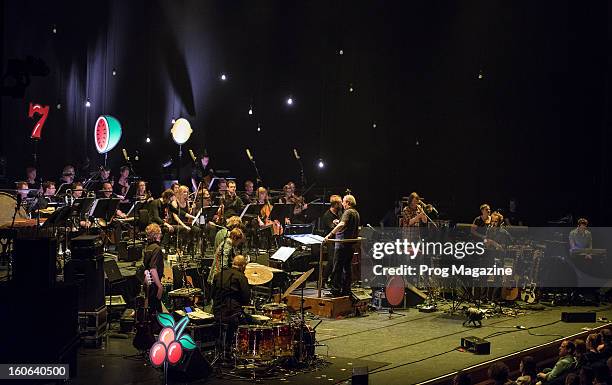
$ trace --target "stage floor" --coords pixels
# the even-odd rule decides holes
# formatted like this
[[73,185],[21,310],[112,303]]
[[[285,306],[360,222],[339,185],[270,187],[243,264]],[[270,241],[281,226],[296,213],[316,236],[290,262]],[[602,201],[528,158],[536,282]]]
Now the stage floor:
[[[343,383],[350,377],[351,367],[368,366],[370,371],[370,384],[414,384],[476,364],[580,332],[586,327],[590,328],[603,325],[599,323],[588,324],[559,322],[561,311],[596,311],[598,317],[612,318],[612,306],[590,307],[554,307],[541,310],[524,312],[516,316],[506,315],[485,319],[481,328],[462,327],[463,318],[452,317],[443,312],[421,313],[414,309],[400,310],[390,318],[388,314],[370,313],[365,317],[323,321],[317,328],[317,340],[326,346],[317,347],[317,354],[329,363],[310,373],[274,379],[264,379],[256,382],[268,384],[306,384],[310,385]],[[78,374],[73,384],[158,384],[161,380],[161,372],[151,368],[141,359],[129,357],[137,352],[131,345],[131,339],[107,338],[103,349],[80,349]],[[491,355],[480,355],[457,351],[461,337],[472,335],[485,338],[491,342]],[[229,378],[218,378],[213,375],[208,378],[191,383],[224,384],[243,383],[246,381]],[[522,325],[527,329],[516,329]]]

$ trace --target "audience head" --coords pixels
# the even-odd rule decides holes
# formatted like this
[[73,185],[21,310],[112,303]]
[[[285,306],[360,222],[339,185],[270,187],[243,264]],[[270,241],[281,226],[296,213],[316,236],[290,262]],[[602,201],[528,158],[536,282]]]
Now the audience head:
[[535,359],[531,356],[526,356],[521,359],[521,360],[519,368],[520,368],[521,375],[529,375],[535,378],[537,374],[536,363]]
[[574,373],[569,373],[565,378],[565,385],[580,385],[580,378],[578,374]]
[[488,370],[488,374],[489,378],[495,382],[495,384],[504,384],[508,381],[509,373],[509,369],[507,365],[501,362],[496,362],[490,366]]
[[453,381],[453,385],[472,385],[472,379],[470,375],[464,372],[460,371],[454,376]]
[[608,384],[610,379],[610,372],[607,365],[606,365],[602,363],[598,363],[592,366],[593,372],[593,384]]
[[575,346],[573,342],[568,340],[564,340],[561,344],[559,348],[559,356],[562,357],[569,355],[573,355],[575,352]]
[[601,334],[597,333],[592,333],[588,335],[586,342],[586,346],[589,351],[596,351],[598,346],[602,343],[602,338]]
[[576,339],[574,340],[575,350],[575,354],[577,357],[582,355],[586,353],[587,351],[587,349],[585,341],[581,339]]

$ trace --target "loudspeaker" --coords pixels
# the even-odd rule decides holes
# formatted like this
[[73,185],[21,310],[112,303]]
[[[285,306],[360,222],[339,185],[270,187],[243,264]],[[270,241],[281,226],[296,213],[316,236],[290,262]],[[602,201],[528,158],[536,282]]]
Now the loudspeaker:
[[185,356],[183,357],[181,362],[176,366],[169,366],[168,371],[168,376],[171,380],[183,382],[188,382],[206,377],[211,374],[212,369],[209,363],[202,355],[200,351],[197,348],[191,351],[184,351]]
[[75,284],[79,287],[78,296],[78,308],[79,312],[91,312],[100,309],[105,303],[104,277],[105,273],[104,268],[104,257],[101,255],[94,259],[83,259],[85,260],[73,259],[65,265],[65,282]]
[[423,303],[427,299],[427,295],[417,288],[410,283],[406,282],[405,297],[405,306],[408,307],[415,306]]
[[72,239],[70,247],[72,252],[72,259],[91,259],[103,254],[103,243],[102,238],[98,235],[82,235]]
[[367,366],[365,367],[353,367],[352,374],[352,385],[368,385],[369,381],[368,376],[368,368]]
[[118,253],[118,258],[120,261],[131,262],[140,261],[143,257],[144,243],[140,241],[127,240],[119,242],[117,249]]
[[596,322],[596,312],[561,312],[561,321],[571,323],[592,323]]
[[15,250],[13,280],[18,286],[51,287],[55,285],[56,277],[56,260],[57,240],[48,238],[39,238],[35,239],[15,239]]

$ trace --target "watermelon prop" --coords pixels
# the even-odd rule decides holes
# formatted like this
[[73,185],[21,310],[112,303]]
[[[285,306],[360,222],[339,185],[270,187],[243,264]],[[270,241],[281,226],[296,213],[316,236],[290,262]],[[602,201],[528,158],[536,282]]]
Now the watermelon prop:
[[105,154],[114,148],[118,143],[121,137],[122,132],[121,125],[117,119],[109,115],[102,115],[96,120],[94,134],[94,138],[97,151],[101,154]]

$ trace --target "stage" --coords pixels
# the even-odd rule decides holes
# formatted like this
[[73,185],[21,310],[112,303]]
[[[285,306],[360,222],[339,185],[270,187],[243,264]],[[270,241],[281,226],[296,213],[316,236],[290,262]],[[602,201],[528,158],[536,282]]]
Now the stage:
[[[612,318],[612,307],[604,305],[600,307],[553,307],[528,311],[515,317],[507,315],[484,319],[482,328],[462,327],[463,318],[449,315],[443,312],[421,313],[415,309],[399,310],[389,318],[388,314],[369,312],[367,316],[332,320],[324,319],[317,328],[317,340],[322,345],[316,348],[321,361],[316,370],[298,375],[286,372],[273,378],[262,378],[255,382],[270,384],[285,383],[314,385],[318,384],[343,383],[350,378],[353,367],[369,366],[369,384],[417,384],[462,369],[582,332],[587,328],[599,327],[605,323],[569,323],[559,322],[562,311],[595,311],[598,317]],[[138,353],[131,345],[131,339],[106,338],[103,349],[81,348],[78,360],[78,374],[72,383],[77,384],[97,383],[101,385],[122,383],[141,384],[160,384],[162,377],[161,372],[149,367],[144,360],[130,356]],[[491,355],[478,355],[457,350],[463,336],[485,337],[491,344]],[[227,384],[236,384],[246,382],[228,374],[222,377],[212,374],[206,378],[190,383]]]

